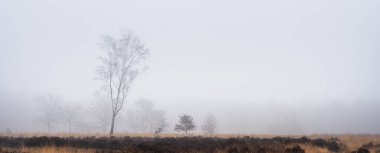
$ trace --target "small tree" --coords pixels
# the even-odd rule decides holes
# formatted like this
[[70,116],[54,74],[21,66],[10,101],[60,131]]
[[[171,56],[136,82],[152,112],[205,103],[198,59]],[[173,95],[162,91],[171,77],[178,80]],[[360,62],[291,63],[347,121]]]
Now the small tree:
[[184,131],[185,133],[186,136],[188,132],[188,131],[193,130],[197,129],[196,128],[196,125],[194,124],[193,119],[191,116],[187,115],[183,115],[178,117],[180,118],[179,120],[179,124],[176,124],[175,127],[175,131]]
[[163,119],[159,120],[156,126],[155,133],[153,133],[157,136],[161,133],[166,130],[166,129],[169,125],[164,117]]
[[135,107],[136,105],[137,109],[132,109],[127,111],[125,120],[127,123],[128,128],[134,131],[135,132],[139,132],[150,133],[155,131],[157,127],[157,123],[161,120],[165,118],[165,111],[154,108],[154,104],[151,100],[141,99],[135,102]]
[[208,114],[204,120],[201,129],[202,127],[202,131],[206,134],[215,134],[217,127],[217,122],[215,116],[212,114]]

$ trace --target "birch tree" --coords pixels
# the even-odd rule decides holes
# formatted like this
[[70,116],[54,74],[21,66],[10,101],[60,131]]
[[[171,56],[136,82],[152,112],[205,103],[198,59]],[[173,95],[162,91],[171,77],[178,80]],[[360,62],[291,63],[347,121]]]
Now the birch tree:
[[141,66],[141,62],[147,58],[149,51],[136,35],[129,31],[123,31],[120,38],[114,38],[108,35],[101,35],[102,40],[101,47],[105,51],[105,55],[101,57],[102,65],[98,69],[97,76],[103,83],[102,91],[108,96],[111,106],[112,110],[111,125],[110,134],[113,134],[114,131],[115,119],[118,114],[124,105],[132,83],[140,72],[142,71]]

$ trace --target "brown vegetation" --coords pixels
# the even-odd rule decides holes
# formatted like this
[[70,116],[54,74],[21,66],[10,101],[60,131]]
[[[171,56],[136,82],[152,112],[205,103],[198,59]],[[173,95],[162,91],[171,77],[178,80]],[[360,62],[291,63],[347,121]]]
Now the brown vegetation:
[[344,135],[338,136],[318,135],[311,135],[307,137],[293,136],[283,136],[279,137],[266,135],[246,136],[237,136],[217,135],[214,137],[203,137],[197,136],[189,137],[185,137],[173,134],[166,134],[159,138],[153,136],[152,134],[128,136],[121,134],[112,137],[108,137],[104,135],[92,136],[82,134],[70,135],[60,134],[60,136],[36,136],[31,134],[27,136],[24,133],[22,137],[15,134],[11,136],[0,136],[0,153],[50,153],[54,152],[61,153],[91,153],[102,152],[109,153],[134,152],[138,153],[143,152],[182,152],[193,153],[208,152],[223,153],[244,152],[257,153],[261,152],[276,153],[320,153],[339,152],[366,153],[366,150],[372,153],[380,153],[380,136],[368,135]]

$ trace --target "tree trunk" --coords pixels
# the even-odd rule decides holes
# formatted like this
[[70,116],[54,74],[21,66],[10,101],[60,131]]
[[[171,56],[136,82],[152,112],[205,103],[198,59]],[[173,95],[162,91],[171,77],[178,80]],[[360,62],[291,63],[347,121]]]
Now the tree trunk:
[[115,119],[115,115],[113,115],[112,118],[111,126],[110,135],[112,135],[114,131],[114,125]]

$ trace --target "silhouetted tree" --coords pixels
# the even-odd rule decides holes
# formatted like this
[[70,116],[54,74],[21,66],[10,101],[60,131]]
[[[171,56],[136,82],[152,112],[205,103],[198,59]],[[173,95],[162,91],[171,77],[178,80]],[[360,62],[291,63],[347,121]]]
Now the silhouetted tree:
[[166,130],[166,129],[169,125],[164,117],[163,119],[159,120],[156,125],[155,133],[153,133],[157,136]]
[[148,56],[149,51],[136,35],[129,31],[125,31],[121,33],[121,38],[116,39],[108,35],[102,35],[102,43],[101,45],[106,54],[104,57],[101,57],[102,65],[98,68],[97,75],[99,79],[103,81],[103,86],[102,91],[109,97],[112,108],[111,125],[110,134],[113,134],[114,130],[115,119],[121,109],[122,109],[132,83],[136,77],[141,71],[139,67],[140,63]]
[[196,125],[194,124],[193,119],[191,116],[187,115],[181,115],[183,116],[179,116],[179,123],[175,125],[175,131],[184,131],[186,136],[188,133],[188,131],[193,130],[194,130],[196,129]]
[[202,124],[202,128],[201,126],[203,132],[207,134],[215,134],[217,127],[217,122],[215,116],[212,114],[208,114],[205,118]]

